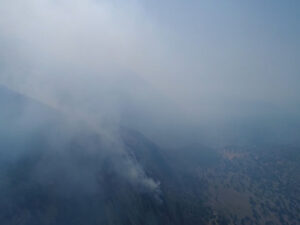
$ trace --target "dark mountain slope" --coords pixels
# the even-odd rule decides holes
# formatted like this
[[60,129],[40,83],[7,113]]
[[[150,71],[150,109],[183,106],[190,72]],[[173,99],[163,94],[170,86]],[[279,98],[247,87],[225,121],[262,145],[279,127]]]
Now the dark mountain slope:
[[59,112],[43,104],[0,86],[0,224],[7,225],[17,224],[32,225],[82,225],[106,224],[121,225],[150,225],[247,224],[299,224],[299,169],[298,120],[277,115],[268,120],[268,114],[260,119],[244,119],[242,124],[236,117],[236,124],[225,124],[223,130],[218,130],[213,145],[205,144],[200,139],[194,144],[172,149],[162,149],[138,131],[122,127],[111,130],[97,130],[95,125]]
[[182,192],[184,184],[180,180],[180,176],[171,169],[166,158],[158,147],[138,132],[123,128],[119,131],[119,136],[112,140],[108,140],[83,122],[72,120],[50,108],[0,86],[0,153],[1,157],[0,164],[0,224],[7,225],[15,224],[34,225],[53,224],[57,225],[74,224],[152,224],[179,224],[204,224],[210,214],[209,209],[204,207],[200,200],[195,199],[195,195]]

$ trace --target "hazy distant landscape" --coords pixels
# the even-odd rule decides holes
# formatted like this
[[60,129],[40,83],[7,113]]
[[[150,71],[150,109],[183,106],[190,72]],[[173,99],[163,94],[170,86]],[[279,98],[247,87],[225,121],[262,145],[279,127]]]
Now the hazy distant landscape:
[[[241,134],[242,144],[223,142],[210,146],[197,143],[185,147],[175,148],[161,148],[137,131],[123,127],[118,130],[119,138],[117,143],[110,143],[86,124],[70,120],[55,110],[1,86],[0,92],[1,106],[1,133],[1,205],[0,219],[2,224],[159,224],[297,224],[299,220],[300,203],[299,194],[299,146],[296,134],[293,144],[279,144],[278,141],[264,142],[252,135]],[[26,113],[29,117],[24,121]],[[293,138],[293,132],[288,137]],[[116,151],[115,147],[123,149]]]
[[296,1],[252,1],[247,3],[233,0],[224,2],[196,1],[92,0],[83,1],[19,0],[2,0],[0,6],[0,225],[9,225],[296,225],[300,224],[300,71],[298,60],[300,56],[300,4]]

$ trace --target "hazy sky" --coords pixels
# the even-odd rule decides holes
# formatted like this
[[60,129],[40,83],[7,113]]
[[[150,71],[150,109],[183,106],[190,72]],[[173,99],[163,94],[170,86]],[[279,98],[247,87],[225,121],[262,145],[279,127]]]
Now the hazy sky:
[[160,98],[170,102],[196,119],[202,113],[225,110],[224,104],[238,104],[238,102],[265,102],[292,110],[300,106],[300,68],[299,64],[300,54],[300,1],[169,1],[147,0],[126,1],[86,0],[88,1],[70,0],[57,1],[53,0],[0,0],[0,83],[25,93],[46,103],[67,109],[104,114],[108,112],[117,115],[124,99],[133,99],[142,107],[151,106],[151,111],[160,111]]

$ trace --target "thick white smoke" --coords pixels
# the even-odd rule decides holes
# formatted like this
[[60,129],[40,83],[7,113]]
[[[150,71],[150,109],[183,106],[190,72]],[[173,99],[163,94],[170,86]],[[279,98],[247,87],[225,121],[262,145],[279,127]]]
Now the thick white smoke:
[[[92,130],[105,138],[107,142],[114,145],[113,154],[121,154],[125,153],[113,125],[117,124],[119,119],[120,89],[120,83],[135,74],[139,74],[142,78],[150,64],[158,63],[159,57],[157,51],[161,44],[157,37],[155,25],[141,14],[142,10],[135,2],[126,3],[119,1],[113,3],[109,1],[72,1],[68,0],[58,1],[45,0],[9,1],[0,2],[0,13],[2,18],[0,22],[0,47],[5,50],[0,53],[1,62],[0,83],[53,107],[62,112],[75,121],[82,120],[90,126]],[[145,190],[156,192],[160,185],[152,179],[147,177],[141,166],[126,158],[120,171],[131,182],[143,186]]]

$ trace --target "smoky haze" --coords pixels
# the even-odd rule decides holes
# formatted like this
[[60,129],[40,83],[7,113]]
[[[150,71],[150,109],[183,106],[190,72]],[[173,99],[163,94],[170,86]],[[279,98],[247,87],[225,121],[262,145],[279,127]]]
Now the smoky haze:
[[219,1],[135,0],[0,0],[0,224],[48,225],[115,224],[187,225],[196,224],[299,224],[299,196],[300,96],[300,1],[253,0],[248,2],[235,0]]
[[[0,4],[1,19],[0,24],[0,83],[76,118],[82,118],[101,132],[107,133],[115,126],[120,124],[138,129],[163,144],[168,144],[181,137],[190,137],[189,141],[199,138],[200,133],[213,133],[226,123],[237,119],[243,121],[259,115],[276,115],[297,117],[299,110],[299,57],[299,27],[297,23],[299,5],[295,0],[285,6],[278,2],[266,2],[254,1],[245,5],[232,1],[225,3],[167,1],[163,3],[140,1],[70,1],[30,0],[25,2],[20,0],[11,1],[3,0]],[[200,126],[206,131],[198,131]],[[167,132],[169,137],[162,137]]]

